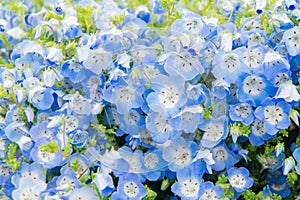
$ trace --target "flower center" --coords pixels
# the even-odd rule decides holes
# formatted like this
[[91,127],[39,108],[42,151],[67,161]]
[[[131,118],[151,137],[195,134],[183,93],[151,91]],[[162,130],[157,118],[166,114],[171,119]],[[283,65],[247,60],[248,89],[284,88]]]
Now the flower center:
[[186,20],[185,25],[185,29],[192,33],[192,34],[196,34],[200,32],[202,30],[203,26],[202,22],[198,19],[194,18],[192,19]]
[[259,136],[263,135],[265,133],[264,126],[264,122],[259,120],[255,120],[251,128],[254,135]]
[[201,200],[218,200],[217,195],[215,191],[211,189],[207,189],[201,197]]
[[206,129],[207,129],[203,136],[203,139],[213,141],[218,141],[222,136],[224,132],[224,126],[222,124],[218,123],[210,123]]
[[159,161],[158,156],[156,154],[152,153],[148,154],[147,154],[144,159],[144,165],[149,169],[154,169],[157,165]]
[[125,88],[119,88],[115,91],[116,97],[117,99],[125,103],[128,103],[130,100],[131,102],[131,100],[133,96],[133,91],[129,90],[131,89]]
[[183,146],[181,146],[174,150],[174,156],[173,154],[175,164],[181,166],[185,166],[190,163],[191,159],[191,153],[189,149]]
[[197,179],[193,179],[189,178],[191,179],[186,180],[182,183],[181,192],[184,196],[188,197],[192,197],[197,196],[198,192],[199,192],[199,188],[200,184],[198,180]]
[[259,67],[262,62],[263,58],[263,53],[260,52],[262,51],[256,50],[248,50],[248,51],[244,53],[244,58],[243,56],[245,64],[249,65],[248,66],[252,68],[255,68]]
[[221,64],[221,67],[226,69],[226,67],[228,71],[233,72],[237,69],[236,68],[240,65],[240,62],[238,56],[234,54],[227,54],[223,56]]
[[300,33],[297,32],[297,30],[295,30],[291,33],[293,34],[289,37],[288,36],[288,40],[286,42],[291,46],[296,48],[300,47],[299,43],[300,39]]
[[273,125],[277,124],[279,122],[283,119],[283,111],[281,107],[275,106],[267,106],[264,110],[264,114],[266,121]]
[[226,150],[225,151],[224,147],[220,146],[221,147],[217,147],[213,149],[213,155],[215,159],[222,161],[228,158],[228,154]]
[[164,87],[161,91],[159,97],[160,102],[167,108],[174,108],[177,103],[179,99],[179,95],[178,91],[175,87],[169,86],[171,87]]
[[282,84],[282,83],[286,83],[288,80],[288,75],[284,73],[280,73],[279,75],[278,73],[274,79],[275,85],[278,86]]
[[137,196],[139,192],[139,189],[136,183],[132,182],[128,182],[124,184],[123,190],[125,194],[131,198],[133,198]]
[[242,188],[243,188],[246,182],[245,178],[241,175],[239,174],[235,174],[237,175],[232,175],[234,176],[230,177],[230,182],[233,187]]
[[142,68],[146,77],[148,80],[152,80],[160,73],[159,70],[152,65],[146,65],[146,66]]
[[263,89],[264,89],[266,85],[261,78],[257,76],[253,75],[252,76],[248,76],[244,81],[243,88],[244,91],[254,96],[256,96],[260,94]]
[[241,106],[237,106],[235,109],[235,113],[242,118],[245,118],[249,116],[251,111],[250,110],[250,106],[248,105],[239,105]]

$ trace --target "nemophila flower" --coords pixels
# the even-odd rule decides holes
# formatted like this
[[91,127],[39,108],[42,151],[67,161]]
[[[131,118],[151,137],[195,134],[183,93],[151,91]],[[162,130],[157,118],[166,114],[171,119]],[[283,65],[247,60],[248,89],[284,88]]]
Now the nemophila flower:
[[56,136],[57,130],[53,128],[47,128],[48,122],[44,121],[31,127],[30,131],[29,129],[29,134],[34,141],[36,140],[44,137],[45,138],[50,139]]
[[81,186],[81,182],[77,179],[76,175],[72,169],[70,168],[65,168],[65,170],[61,171],[61,175],[55,179],[52,180],[55,181],[54,185],[55,189],[55,193],[62,197],[68,197],[71,192],[76,188],[80,188]]
[[200,190],[200,195],[199,199],[202,200],[217,200],[221,198],[223,196],[224,192],[221,186],[215,186],[212,182],[208,181],[209,182],[205,182],[201,183]]
[[173,33],[177,34],[182,32],[183,33],[194,35],[201,35],[206,36],[208,33],[208,29],[206,26],[206,25],[202,19],[198,16],[190,15],[192,16],[185,16],[185,18],[179,19],[173,22],[172,27],[172,29]]
[[181,137],[177,137],[171,141],[170,145],[163,149],[162,155],[164,159],[168,162],[168,166],[171,171],[175,172],[185,167],[189,166],[196,154],[196,151],[197,147],[196,143],[191,141],[187,141],[183,138]]
[[250,103],[244,102],[246,103],[241,103],[230,106],[229,115],[231,119],[231,120],[235,121],[239,121],[246,125],[250,125],[254,120],[254,113],[252,107]]
[[152,137],[152,140],[156,142],[161,144],[165,142],[169,139],[172,138],[178,134],[179,134],[179,131],[176,131],[172,125],[171,120],[166,118],[162,115],[160,113],[152,112],[148,114],[146,118],[146,125],[147,131],[148,129],[150,133],[150,137]]
[[246,190],[247,189],[251,188],[254,183],[253,179],[250,177],[249,176],[249,172],[246,168],[242,167],[241,167],[237,169],[236,168],[232,168],[228,169],[227,173],[228,175],[228,179],[232,187],[238,192],[242,192]]
[[291,170],[294,168],[295,164],[295,159],[294,161],[293,157],[290,157],[286,159],[285,158],[283,170],[283,175],[287,175],[290,171]]
[[120,123],[119,128],[126,133],[131,135],[135,135],[139,133],[139,129],[144,125],[145,125],[145,118],[142,114],[141,110],[137,109],[131,109],[129,112],[123,115],[119,114]]
[[268,134],[268,130],[266,129],[265,128],[264,124],[265,122],[261,120],[257,119],[255,119],[251,126],[251,130],[248,136],[250,143],[255,146],[259,146],[265,143],[264,142],[264,141],[275,137],[277,136]]
[[121,156],[120,152],[117,151],[113,149],[109,151],[108,150],[106,151],[101,160],[101,166],[112,170],[115,176],[124,175],[124,172],[129,172],[130,167],[127,161]]
[[210,174],[212,174],[212,170],[211,166],[216,163],[214,162],[216,161],[214,161],[212,153],[207,149],[201,148],[202,149],[198,150],[196,157],[195,156],[194,161],[199,160],[203,163],[205,163],[206,167],[206,171]]
[[295,27],[290,29],[284,32],[282,40],[286,43],[285,44],[287,48],[288,53],[292,56],[295,56],[299,54],[300,52],[300,44],[299,46],[300,38],[300,27],[298,26]]
[[79,130],[74,133],[72,133],[72,140],[71,144],[73,144],[78,148],[83,148],[89,140],[90,139],[88,135],[88,132]]
[[263,75],[257,74],[250,74],[242,73],[237,80],[238,89],[237,92],[237,96],[240,101],[243,102],[250,100],[251,101],[253,106],[258,105],[267,97],[275,95],[276,89]]
[[44,181],[38,180],[37,181],[32,179],[32,178],[27,177],[25,178],[20,179],[19,183],[19,187],[12,192],[12,198],[15,199],[29,199],[36,200],[40,199],[40,194],[46,189],[47,185]]
[[264,123],[265,130],[267,130],[270,135],[273,135],[277,133],[280,129],[284,129],[288,128],[290,124],[289,115],[291,107],[289,104],[284,101],[267,98],[262,102],[260,106],[256,108],[255,112],[255,116],[259,119],[265,122]]
[[142,167],[143,163],[142,158],[143,156],[142,151],[138,150],[132,151],[129,147],[123,146],[118,151],[121,157],[127,162],[129,166],[129,170],[125,172],[126,168],[123,171],[122,167],[124,166],[120,165],[117,165],[115,166],[117,170],[127,173],[141,173],[142,171]]
[[[83,155],[78,153],[75,153],[70,156],[69,155],[69,160],[70,164],[74,166],[74,171],[77,177],[78,177],[83,174],[89,174],[89,163],[87,158]],[[64,165],[61,170],[64,171],[68,169],[68,166],[66,165]]]
[[77,17],[73,16],[67,16],[69,17],[65,17],[65,18],[62,22],[63,31],[65,35],[66,36],[70,39],[72,40],[82,35],[81,26],[78,22]]
[[86,115],[90,114],[92,110],[92,106],[91,101],[90,99],[87,99],[83,96],[77,91],[76,90],[75,94],[69,95],[64,96],[63,100],[69,100],[69,109],[74,112],[81,115]]
[[101,172],[97,174],[96,175],[94,181],[99,191],[101,196],[106,196],[110,194],[114,191],[115,187],[113,183],[113,180],[111,176],[106,172]]
[[46,110],[50,108],[54,102],[53,91],[52,89],[44,88],[46,87],[36,86],[29,91],[28,96],[28,100],[32,105],[38,109],[42,110]]
[[103,70],[107,69],[112,63],[112,57],[111,53],[107,52],[100,48],[95,50],[90,50],[88,55],[85,59],[82,64],[85,68],[98,75],[100,75],[101,74]]
[[135,15],[139,18],[146,22],[147,23],[149,23],[151,20],[151,15],[147,7],[143,5],[136,7],[135,10]]
[[147,192],[145,188],[141,182],[140,183],[139,177],[135,174],[126,174],[124,175],[119,177],[118,188],[117,186],[117,191],[112,194],[111,199],[113,200],[132,199],[140,200],[144,197],[146,196]]
[[[291,77],[291,75],[290,71],[289,71],[282,73],[278,73],[275,77],[270,80],[273,85],[277,87],[280,87],[280,85],[288,83],[288,81]],[[277,93],[279,92],[278,90]]]
[[241,59],[242,57],[241,52],[237,50],[234,50],[230,52],[220,51],[215,55],[215,60],[214,58],[215,63],[214,68],[213,66],[212,72],[215,77],[219,79],[224,79],[226,82],[231,83],[236,83],[236,81],[242,72],[247,72],[248,70],[245,65],[242,61]]
[[209,97],[208,96],[204,90],[205,90],[204,85],[197,85],[187,84],[186,87],[185,91],[187,99],[186,106],[191,106],[198,105],[204,101],[205,99],[207,102],[209,101]]
[[71,199],[85,199],[94,200],[98,200],[99,198],[95,190],[91,188],[85,187],[80,187],[82,188],[77,188],[73,190],[70,194],[68,198]]
[[17,142],[19,142],[24,138],[27,136],[28,132],[27,127],[26,128],[25,123],[17,122],[12,122],[5,127],[4,131],[7,138],[13,142],[19,143]]
[[287,60],[280,55],[279,53],[275,52],[268,52],[267,54],[266,52],[263,62],[263,67],[264,71],[263,72],[265,76],[269,79],[273,78],[277,75],[275,74],[287,72],[290,68],[290,66]]
[[283,99],[287,102],[293,103],[299,101],[300,97],[300,95],[295,85],[287,83],[284,83],[279,86],[279,87],[276,94],[275,94],[274,98],[279,99]]
[[201,106],[192,106],[188,107],[184,107],[182,111],[177,116],[173,116],[175,117],[171,122],[172,125],[176,131],[183,131],[186,133],[191,133],[195,132],[198,127],[198,125],[203,118],[202,115],[202,110],[203,110]]
[[216,98],[223,99],[229,94],[229,90],[230,84],[225,81],[222,79],[218,79],[212,82],[212,93]]
[[162,150],[160,150],[154,149],[156,150],[151,150],[144,154],[143,157],[143,177],[144,175],[146,179],[150,181],[154,181],[158,180],[161,176],[164,170],[168,163],[162,158]]
[[44,182],[46,177],[45,178],[43,166],[39,164],[35,163],[30,164],[26,163],[22,163],[18,170],[15,173],[12,177],[11,179],[12,183],[16,188],[20,187],[20,181],[25,178],[29,178],[32,179],[33,182],[38,182],[36,183],[43,182]]
[[279,154],[277,157],[275,152],[273,152],[268,155],[264,157],[258,157],[258,161],[263,165],[262,171],[264,169],[270,169],[270,171],[275,171],[282,167],[285,158],[285,154]]
[[184,79],[178,76],[169,76],[159,75],[152,81],[151,85],[151,89],[154,91],[148,95],[146,100],[148,104],[148,105],[153,111],[158,112],[167,117],[171,117],[179,113],[179,112],[181,108],[186,102],[186,98],[184,94],[184,88],[185,84]]
[[7,181],[9,181],[13,175],[13,172],[11,167],[6,165],[6,163],[1,161],[0,164],[1,162],[0,167],[0,183],[2,186],[6,184]]
[[182,199],[187,200],[194,200],[199,199],[200,191],[200,187],[202,183],[202,177],[203,173],[200,173],[203,171],[201,171],[199,163],[193,163],[189,168],[185,168],[180,170],[176,173],[177,182],[174,183],[171,188],[172,192],[178,196]]
[[228,128],[228,120],[226,116],[220,116],[220,117],[204,121],[204,123],[200,124],[199,128],[204,131],[204,133],[201,139],[201,143],[203,147],[210,148],[212,148],[219,144],[219,143],[227,137],[229,131]]
[[297,163],[295,167],[297,174],[300,174],[300,148],[296,148],[293,153],[293,156]]
[[211,150],[213,158],[215,162],[211,167],[213,170],[217,171],[221,171],[226,168],[227,169],[228,169],[233,166],[234,166],[235,163],[234,156],[233,152],[229,149],[228,148],[224,142],[222,142]]
[[117,87],[111,86],[106,90],[104,92],[103,96],[104,100],[116,105],[117,110],[120,114],[124,114],[129,112],[129,110],[133,108],[137,108],[141,107],[144,103],[144,98],[143,100],[142,95],[144,91],[144,87],[139,86],[135,86],[135,85],[131,83],[129,84],[123,84],[120,82],[118,83],[121,83],[115,86]]
[[71,81],[75,83],[79,83],[83,81],[85,78],[87,74],[87,72],[80,63],[74,60],[68,60],[64,62],[61,67],[61,75],[65,77],[70,79]]
[[247,47],[251,47],[259,45],[263,45],[268,42],[268,39],[264,32],[265,31],[259,30],[255,30],[251,31],[247,31],[242,33],[241,36],[241,40],[242,44],[247,45]]
[[248,48],[242,47],[238,50],[242,52],[242,61],[251,69],[249,70],[257,73],[258,72],[262,72],[262,64],[264,59],[265,53],[266,53],[268,49],[265,47],[261,45],[257,45],[259,46],[253,46]]
[[39,163],[37,164],[42,164],[44,168],[50,169],[55,167],[61,165],[62,159],[62,155],[59,151],[60,146],[59,148],[57,141],[56,144],[56,149],[48,149],[44,146],[42,145],[46,145],[50,141],[44,138],[40,138],[42,139],[36,140],[34,145],[30,153],[30,155],[34,162]]
[[287,181],[282,182],[284,183],[271,183],[270,186],[270,190],[274,193],[278,194],[279,195],[283,198],[286,198],[290,196],[291,192],[291,188]]
[[243,31],[249,31],[255,29],[260,29],[262,28],[262,24],[261,23],[260,17],[255,17],[257,18],[248,18],[244,21],[240,27],[240,29],[238,30]]
[[171,75],[174,74],[181,76],[184,80],[190,80],[194,78],[198,75],[203,73],[204,71],[199,60],[197,56],[192,55],[188,52],[184,50],[183,50],[177,54],[173,54],[169,55],[164,65],[164,67],[165,71]]

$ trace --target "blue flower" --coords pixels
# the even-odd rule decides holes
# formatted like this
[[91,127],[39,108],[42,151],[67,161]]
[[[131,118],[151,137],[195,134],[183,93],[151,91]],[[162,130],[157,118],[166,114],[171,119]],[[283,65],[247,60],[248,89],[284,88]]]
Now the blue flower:
[[82,82],[85,78],[87,74],[86,70],[83,67],[80,63],[75,61],[76,60],[68,60],[64,62],[61,67],[61,75],[65,77],[70,79],[73,83],[78,83]]
[[30,155],[33,161],[39,164],[42,164],[44,168],[50,169],[55,167],[61,165],[62,159],[62,154],[59,152],[49,152],[45,151],[45,149],[39,147],[43,145],[44,145],[49,141],[44,138],[40,138],[42,139],[37,140],[34,145],[30,153]]
[[77,188],[73,190],[70,194],[68,198],[71,199],[83,199],[94,200],[98,200],[99,198],[96,192],[96,191],[91,188],[85,187],[80,187],[82,188]]
[[272,135],[268,134],[268,130],[266,129],[265,128],[264,124],[265,122],[261,120],[257,119],[255,119],[251,126],[251,130],[248,136],[250,143],[255,146],[260,146],[265,143],[264,142],[264,141],[275,137],[275,135]]
[[144,87],[141,87],[130,84],[129,85],[119,83],[116,87],[110,86],[105,92],[104,90],[103,98],[107,101],[112,103],[116,105],[117,111],[121,114],[123,114],[128,113],[131,108],[137,108],[141,107],[144,103],[144,98],[143,100],[142,95],[144,91]]
[[108,69],[109,67],[112,63],[112,54],[103,50],[103,49],[98,48],[100,49],[92,50],[90,50],[87,57],[86,57],[82,63],[83,66],[88,70],[98,75],[100,75],[101,74],[103,70]]
[[254,115],[251,104],[246,102],[245,103],[241,103],[230,106],[229,115],[231,119],[231,120],[235,121],[239,121],[246,125],[250,125],[254,120]]
[[270,51],[266,53],[263,62],[263,69],[264,69],[262,73],[268,78],[266,79],[271,79],[275,77],[279,73],[285,73],[290,70],[290,65],[286,59],[281,56],[278,52],[274,52]]
[[299,36],[300,32],[300,26],[296,26],[296,27],[290,29],[284,32],[282,40],[284,41],[288,52],[291,56],[295,56],[299,54],[300,52],[300,46],[299,44],[300,40]]
[[54,101],[53,92],[53,91],[54,90],[39,86],[36,86],[29,91],[28,97],[28,101],[35,107],[40,110],[45,110],[50,109]]
[[215,186],[212,182],[208,181],[209,182],[204,182],[201,184],[200,191],[199,199],[202,200],[214,200],[221,199],[222,195],[223,197],[224,192],[221,186]]
[[197,146],[195,142],[191,142],[187,141],[181,137],[177,137],[171,141],[170,145],[163,149],[162,155],[164,159],[168,162],[168,166],[171,171],[175,172],[188,166],[189,166],[196,154],[196,152]]
[[100,172],[102,173],[96,174],[94,181],[99,191],[101,196],[106,196],[112,193],[114,190],[115,189],[112,178],[109,174],[105,172]]
[[203,137],[202,135],[201,143],[203,147],[212,148],[219,144],[219,143],[227,137],[229,131],[228,126],[228,121],[227,117],[223,115],[217,118],[212,118],[214,119],[207,120],[202,124],[199,126],[201,130],[205,131],[204,132]]
[[77,21],[77,17],[73,16],[70,16],[66,18],[62,21],[62,24],[64,33],[68,38],[72,40],[82,35],[81,26]]
[[204,22],[199,16],[195,16],[191,15],[192,16],[185,16],[185,17],[181,19],[177,19],[177,20],[173,22],[172,26],[172,30],[175,34],[182,33],[180,32],[193,35],[197,36],[201,35],[206,36],[209,32],[209,31]]
[[248,74],[244,73],[239,76],[239,77],[237,81],[238,89],[237,91],[238,99],[242,102],[249,100],[251,101],[253,106],[257,106],[267,97],[272,96],[275,94],[276,90],[271,84],[263,75],[255,74]]
[[254,182],[252,178],[250,177],[249,176],[249,172],[246,168],[242,167],[241,167],[237,169],[232,167],[233,168],[228,169],[227,173],[228,175],[228,179],[232,187],[238,192],[242,192],[246,190],[247,189],[251,188]]
[[296,161],[297,161],[297,165],[295,167],[297,174],[300,175],[300,148],[296,148],[293,153],[293,156]]
[[13,185],[17,188],[20,186],[20,181],[25,178],[29,178],[32,179],[33,182],[37,182],[38,183],[43,182],[47,179],[46,178],[44,174],[44,169],[42,165],[35,163],[30,164],[26,163],[22,163],[21,165],[14,175],[13,175],[11,180]]
[[135,174],[126,174],[120,177],[119,176],[118,188],[117,186],[117,191],[112,194],[111,199],[114,200],[133,199],[140,200],[144,197],[146,196],[147,192],[146,190],[140,181],[137,175]]
[[29,199],[36,200],[40,199],[40,194],[46,189],[47,185],[44,181],[39,180],[39,181],[34,180],[31,178],[28,177],[20,179],[19,183],[19,187],[12,192],[12,198],[15,199]]
[[270,135],[273,135],[277,133],[280,129],[284,129],[288,128],[290,124],[289,115],[291,107],[289,104],[284,101],[267,98],[262,102],[261,106],[257,107],[255,111],[255,116],[259,119],[265,122],[264,123],[265,130],[267,130]]
[[200,188],[202,181],[202,175],[203,175],[200,163],[198,162],[192,164],[189,168],[185,168],[180,170],[176,173],[177,182],[174,183],[171,188],[172,192],[179,196],[181,199],[186,200],[198,200],[199,198],[200,192]]
[[234,156],[233,152],[230,150],[228,148],[224,142],[221,142],[220,144],[214,147],[211,151],[212,151],[212,155],[215,162],[215,163],[210,167],[216,171],[221,171],[226,168],[227,169],[228,169],[233,166],[234,166],[235,163]]
[[188,52],[184,50],[183,50],[177,54],[173,54],[169,55],[164,65],[164,70],[171,75],[175,74],[180,76],[186,80],[191,80],[200,74],[201,75],[204,71],[204,70],[197,56],[192,55]]
[[147,180],[151,181],[155,181],[159,179],[164,171],[165,167],[167,166],[167,162],[162,158],[162,150],[151,150],[149,151],[143,155],[143,168],[144,173],[143,174]]
[[146,100],[149,106],[153,111],[158,112],[167,117],[172,117],[179,113],[179,112],[181,108],[186,102],[186,98],[184,94],[184,81],[181,77],[177,76],[168,76],[158,75],[153,81],[151,85],[151,89],[154,91],[148,95]]

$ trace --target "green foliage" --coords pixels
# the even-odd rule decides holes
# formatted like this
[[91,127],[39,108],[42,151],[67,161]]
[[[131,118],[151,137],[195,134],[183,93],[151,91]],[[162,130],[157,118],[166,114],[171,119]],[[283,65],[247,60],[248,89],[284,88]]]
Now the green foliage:
[[245,200],[260,200],[263,194],[264,193],[260,192],[257,194],[250,189],[247,189],[246,191],[242,193],[242,197],[243,196]]
[[298,176],[295,170],[296,169],[294,169],[290,171],[287,176],[287,180],[290,186],[291,184],[291,186],[295,185],[296,181],[298,180]]
[[272,196],[272,200],[282,200],[282,197],[274,193]]
[[170,186],[170,182],[169,179],[164,179],[161,184],[161,190],[164,191]]
[[202,114],[204,119],[210,119],[211,118],[211,114],[213,109],[212,106],[207,107],[209,108],[203,107],[203,109]]
[[149,188],[146,184],[145,186],[147,193],[147,195],[142,199],[145,200],[152,200],[156,198],[157,197],[157,193],[154,191],[150,189],[152,188]]
[[283,137],[288,137],[289,136],[289,132],[287,130],[283,129],[281,129],[280,131],[279,129],[278,135],[281,135]]
[[232,134],[234,133],[238,136],[243,136],[248,137],[249,134],[251,130],[250,126],[247,126],[243,124],[240,122],[236,122],[232,125],[229,125],[230,129],[230,133]]
[[223,174],[222,176],[219,176],[217,181],[216,184],[217,185],[222,187],[224,191],[224,194],[222,198],[229,198],[234,196],[234,193],[230,190],[231,186],[228,180],[228,177]]
[[76,10],[78,17],[78,21],[82,26],[82,28],[83,32],[88,33],[88,34],[92,32],[93,33],[97,32],[96,31],[96,27],[94,26],[93,19],[93,10],[95,9],[89,6],[78,6],[76,9]]
[[16,171],[19,167],[22,161],[23,160],[16,160],[18,159],[14,156],[17,154],[18,146],[16,143],[11,143],[7,146],[5,146],[5,149],[7,153],[7,157],[2,160],[9,166],[11,166],[13,171]]
[[61,150],[59,149],[57,141],[51,141],[49,142],[48,142],[40,146],[39,149],[45,152],[53,153],[58,152]]

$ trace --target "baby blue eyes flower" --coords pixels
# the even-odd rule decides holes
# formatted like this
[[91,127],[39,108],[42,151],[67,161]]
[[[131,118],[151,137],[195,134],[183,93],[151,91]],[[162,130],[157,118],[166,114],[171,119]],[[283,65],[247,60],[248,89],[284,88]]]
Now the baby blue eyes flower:
[[299,43],[300,39],[300,27],[298,26],[297,26],[293,28],[288,30],[283,34],[283,38],[282,38],[285,43],[288,52],[291,56],[295,56],[299,54],[300,52],[300,47]]
[[47,185],[44,181],[35,181],[30,178],[26,177],[28,178],[22,178],[19,182],[19,187],[12,192],[12,195],[13,199],[28,199],[37,200],[40,198],[41,192],[42,192],[46,189]]
[[204,200],[217,200],[221,198],[223,196],[224,192],[221,186],[215,186],[212,182],[208,181],[209,182],[205,182],[201,183],[200,190],[200,195],[199,199]]
[[283,101],[281,101],[271,100],[269,97],[262,102],[261,106],[257,107],[255,111],[255,116],[259,119],[265,122],[264,123],[265,130],[267,130],[270,135],[272,135],[276,134],[279,130],[280,129],[284,129],[288,128],[290,124],[289,115],[290,110],[291,106],[287,103]]
[[162,113],[164,116],[168,117],[172,117],[179,113],[180,109],[186,102],[186,98],[184,94],[184,80],[181,78],[177,76],[169,76],[159,75],[152,81],[151,88],[154,91],[148,95],[146,100],[149,106],[153,111]]
[[253,121],[254,119],[254,115],[251,104],[247,103],[239,103],[241,104],[236,104],[232,106],[231,107],[229,111],[229,115],[231,119],[231,120],[236,121],[240,121],[246,125],[250,125]]
[[111,198],[112,200],[131,199],[141,200],[147,193],[144,187],[136,174],[128,174],[121,176],[119,179],[119,183],[117,189],[117,191],[112,194]]
[[252,186],[254,182],[252,178],[250,177],[249,176],[249,172],[246,168],[242,167],[237,169],[235,168],[231,168],[227,171],[228,177],[228,179],[232,187],[238,192],[242,192],[251,187],[253,187]]
[[172,139],[170,146],[166,147],[163,151],[162,157],[168,162],[168,166],[171,171],[175,172],[189,165],[192,161],[196,154],[196,152],[197,146],[195,142],[189,142],[182,138],[183,137],[179,137],[173,140]]

